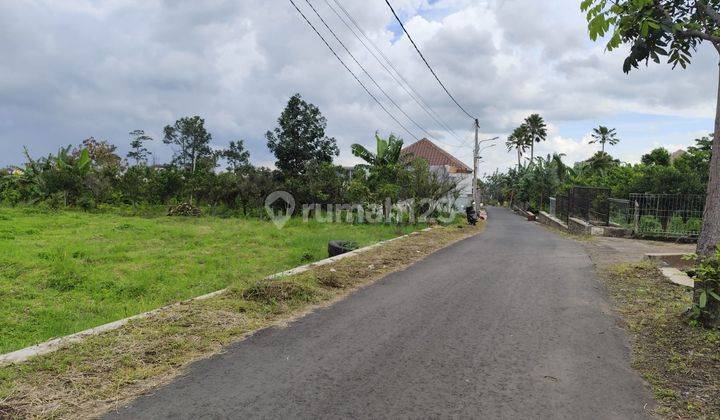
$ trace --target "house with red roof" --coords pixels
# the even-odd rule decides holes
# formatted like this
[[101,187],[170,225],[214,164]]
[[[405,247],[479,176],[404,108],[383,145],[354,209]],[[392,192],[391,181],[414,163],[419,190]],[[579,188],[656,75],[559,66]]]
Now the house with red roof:
[[472,190],[473,170],[467,165],[426,138],[420,140],[402,149],[401,153],[403,156],[424,158],[432,171],[439,171],[455,179],[458,183],[458,188],[460,195],[456,202],[456,207],[461,209],[468,205],[472,202]]

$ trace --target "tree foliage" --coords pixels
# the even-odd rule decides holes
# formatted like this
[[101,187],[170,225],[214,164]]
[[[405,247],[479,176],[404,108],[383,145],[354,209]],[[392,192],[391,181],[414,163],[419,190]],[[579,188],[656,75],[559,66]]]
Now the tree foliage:
[[607,36],[607,50],[612,51],[624,44],[630,45],[630,51],[624,62],[623,71],[628,72],[651,60],[660,64],[662,56],[674,67],[678,65],[684,68],[691,62],[691,56],[702,42],[707,41],[718,47],[720,43],[720,0],[582,0],[580,9],[586,13],[590,39],[595,40]]
[[127,158],[134,160],[136,165],[143,163],[146,164],[150,153],[146,146],[147,143],[153,140],[153,138],[147,134],[146,134],[144,130],[138,129],[139,130],[134,130],[129,133],[131,139],[130,144],[130,150],[127,154]]
[[668,150],[664,148],[660,147],[653,150],[649,153],[642,156],[641,162],[646,165],[670,166],[671,162],[671,156]]
[[534,163],[534,144],[539,143],[546,140],[547,136],[547,127],[543,118],[538,114],[532,114],[525,120],[524,124],[527,135],[527,140],[530,146],[531,153],[530,156],[530,164]]
[[205,123],[204,119],[198,116],[192,117],[185,117],[178,120],[172,125],[167,125],[164,129],[164,136],[163,143],[174,146],[174,152],[173,163],[186,169],[194,173],[201,160],[208,160],[212,158],[213,154],[210,147],[211,135],[205,128]]
[[292,96],[278,119],[278,127],[266,133],[267,145],[276,158],[276,167],[289,179],[303,174],[310,163],[330,163],[335,156],[339,155],[339,150],[334,138],[326,136],[325,131],[327,123],[325,118],[316,106],[303,100],[299,93]]
[[617,138],[616,128],[610,129],[604,126],[600,126],[593,129],[593,133],[591,134],[592,140],[589,141],[589,144],[594,144],[596,143],[601,144],[601,151],[604,152],[606,144],[613,145],[619,144],[620,139]]
[[227,170],[235,172],[243,172],[249,169],[250,165],[250,153],[245,149],[244,140],[230,141],[228,148],[221,151],[221,155],[228,162]]
[[376,143],[376,153],[371,152],[361,145],[356,143],[351,146],[352,154],[364,160],[368,164],[372,166],[383,166],[394,165],[400,162],[401,152],[403,144],[403,140],[391,133],[387,140],[382,138],[376,131],[375,135]]

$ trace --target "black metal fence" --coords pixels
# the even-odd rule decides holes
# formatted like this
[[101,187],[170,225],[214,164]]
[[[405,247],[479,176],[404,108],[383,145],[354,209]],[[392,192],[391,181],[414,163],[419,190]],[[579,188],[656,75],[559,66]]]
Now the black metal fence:
[[606,188],[588,187],[574,186],[569,194],[570,204],[570,216],[584,220],[595,225],[609,225],[609,207],[610,189]]
[[557,195],[555,205],[555,215],[559,218],[567,223],[569,216],[569,200],[568,195]]
[[567,223],[570,217],[581,219],[589,223],[596,225],[610,225],[610,189],[604,188],[575,186],[566,194],[560,194],[555,197],[555,215],[559,218]]

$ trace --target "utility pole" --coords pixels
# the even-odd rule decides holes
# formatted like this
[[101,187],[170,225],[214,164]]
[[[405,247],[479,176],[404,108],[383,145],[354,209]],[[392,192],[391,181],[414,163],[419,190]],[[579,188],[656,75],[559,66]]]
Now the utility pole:
[[479,122],[477,118],[475,120],[475,136],[474,141],[473,164],[473,177],[472,192],[473,206],[477,205],[477,174],[478,168],[479,146]]

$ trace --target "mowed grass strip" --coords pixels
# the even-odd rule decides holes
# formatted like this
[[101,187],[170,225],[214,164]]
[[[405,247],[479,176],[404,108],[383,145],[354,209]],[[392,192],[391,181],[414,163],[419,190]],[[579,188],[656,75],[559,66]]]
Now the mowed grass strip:
[[26,208],[0,208],[0,353],[5,353],[224,288],[231,285],[243,286],[273,273],[327,257],[327,241],[337,239],[348,239],[366,245],[407,233],[423,226],[359,225],[292,221],[280,231],[271,222],[254,219],[220,218],[213,217],[187,218],[156,217],[148,218],[78,212],[46,213]]
[[0,368],[0,417],[35,418],[81,418],[98,416],[125,403],[134,397],[170,380],[191,362],[219,351],[223,346],[241,339],[257,329],[286,322],[311,310],[328,304],[394,271],[399,270],[452,243],[480,232],[483,226],[482,221],[477,227],[461,226],[440,227],[389,243],[363,253],[297,275],[233,285],[227,293],[204,301],[192,301],[171,307],[147,318],[133,321],[119,329],[94,336],[53,353],[34,358],[25,363]]

